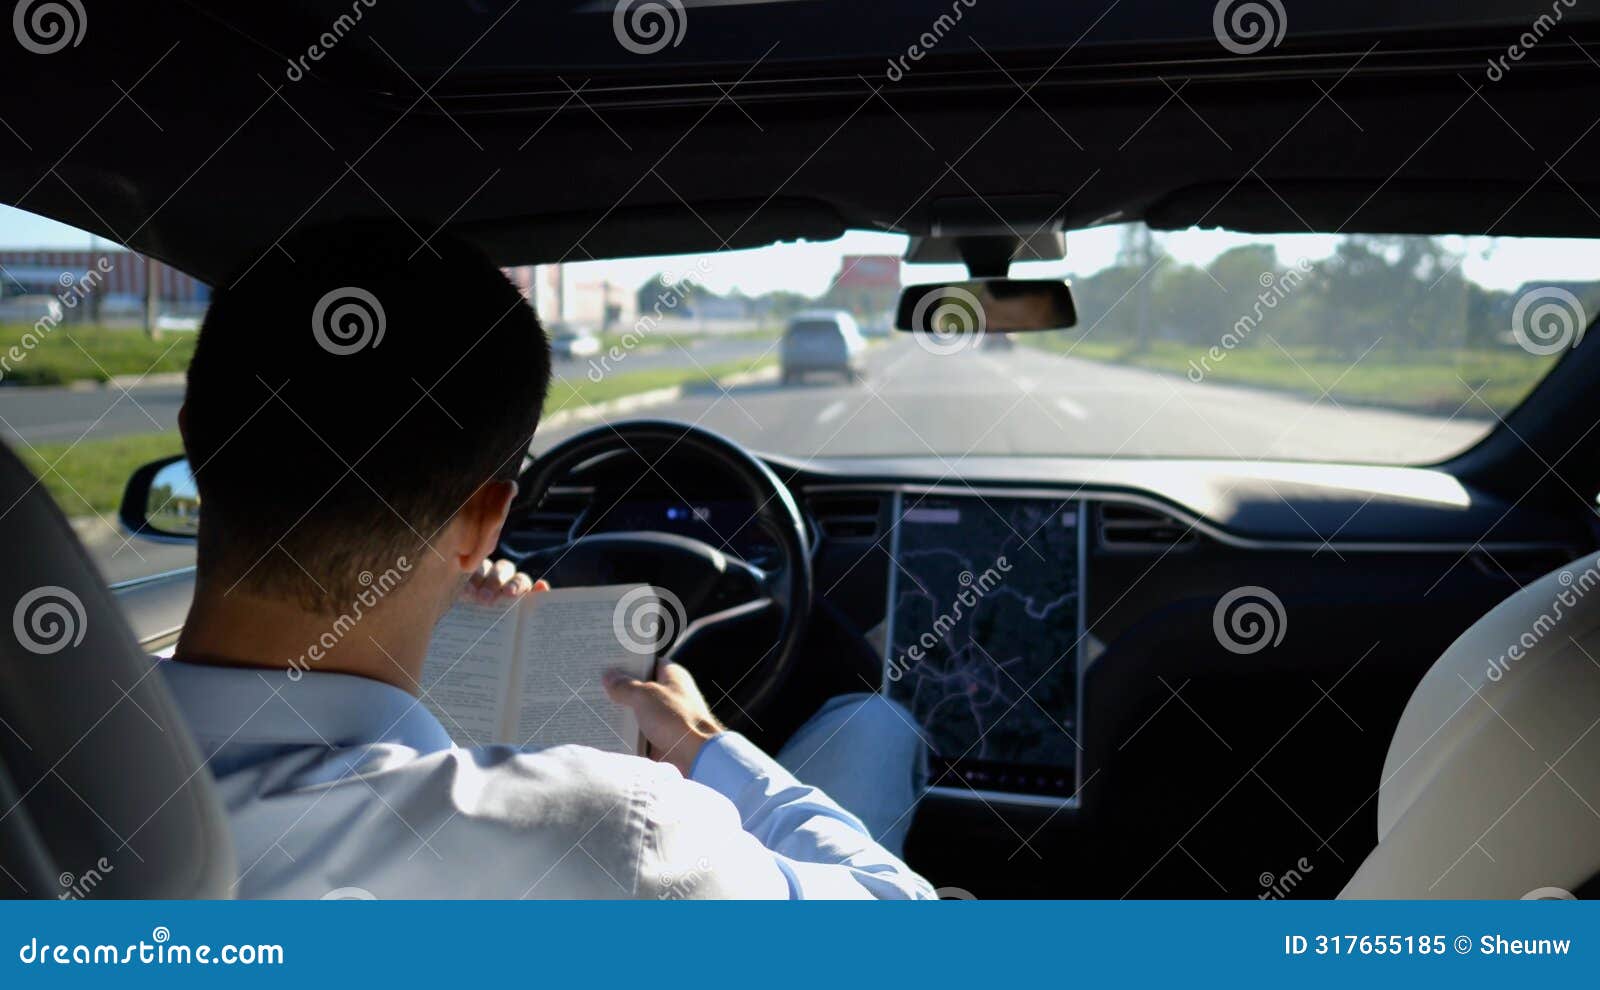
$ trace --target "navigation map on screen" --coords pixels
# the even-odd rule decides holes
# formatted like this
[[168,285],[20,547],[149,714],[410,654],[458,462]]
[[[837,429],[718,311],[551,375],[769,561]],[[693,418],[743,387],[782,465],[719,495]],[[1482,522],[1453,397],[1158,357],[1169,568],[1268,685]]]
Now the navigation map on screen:
[[1079,629],[1079,503],[1073,500],[906,493],[900,499],[894,544],[885,686],[889,695],[912,710],[934,750],[934,785],[1061,796],[1074,792],[1077,762],[1076,688]]

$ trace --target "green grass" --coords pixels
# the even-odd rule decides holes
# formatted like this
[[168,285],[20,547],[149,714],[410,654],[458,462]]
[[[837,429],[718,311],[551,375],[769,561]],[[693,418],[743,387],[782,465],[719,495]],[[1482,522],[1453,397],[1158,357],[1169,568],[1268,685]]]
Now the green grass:
[[30,324],[0,324],[0,380],[17,385],[58,385],[81,380],[106,381],[110,376],[183,371],[188,367],[197,334],[190,332],[168,332],[155,341],[145,336],[141,328],[111,329],[92,325],[61,323],[50,329],[36,330]]
[[544,407],[545,415],[561,410],[573,411],[607,400],[668,387],[709,385],[710,381],[736,374],[761,370],[776,365],[776,358],[769,356],[759,360],[731,361],[696,367],[629,372],[615,371],[595,383],[582,375],[574,379],[553,382]]
[[164,432],[84,441],[74,444],[66,442],[36,444],[32,448],[19,444],[14,448],[31,471],[39,478],[65,514],[72,517],[99,514],[109,516],[117,510],[128,479],[137,468],[151,461],[182,452],[181,439],[175,429]]
[[1254,385],[1317,397],[1327,388],[1332,399],[1417,411],[1451,413],[1470,400],[1480,415],[1484,410],[1473,397],[1473,390],[1502,416],[1520,402],[1556,362],[1557,356],[1537,357],[1514,347],[1413,351],[1403,356],[1386,353],[1381,346],[1363,358],[1305,348],[1289,348],[1287,353],[1269,344],[1255,344],[1223,352],[1220,360],[1207,353],[1207,348],[1170,341],[1156,341],[1142,352],[1123,342],[1074,339],[1064,334],[1016,335],[1018,343],[1079,358],[1187,375],[1202,374],[1207,381]]

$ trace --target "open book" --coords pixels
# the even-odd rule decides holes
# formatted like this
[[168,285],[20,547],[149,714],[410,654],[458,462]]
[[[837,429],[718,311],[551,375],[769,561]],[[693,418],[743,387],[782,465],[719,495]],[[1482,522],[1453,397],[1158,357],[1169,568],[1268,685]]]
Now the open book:
[[436,626],[422,670],[423,702],[460,746],[506,743],[530,747],[575,743],[613,752],[642,753],[642,741],[633,711],[610,700],[603,691],[602,674],[613,667],[648,680],[654,667],[654,644],[639,642],[625,622],[640,609],[659,608],[656,592],[648,584],[562,589],[527,595],[509,604],[485,605],[458,603]]

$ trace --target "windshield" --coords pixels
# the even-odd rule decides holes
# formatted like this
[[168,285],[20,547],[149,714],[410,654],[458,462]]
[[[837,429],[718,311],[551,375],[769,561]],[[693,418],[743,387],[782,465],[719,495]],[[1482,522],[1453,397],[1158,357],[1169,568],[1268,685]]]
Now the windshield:
[[[1059,331],[934,339],[889,330],[901,285],[965,277],[959,266],[904,265],[905,237],[860,232],[823,244],[790,244],[715,255],[583,263],[542,270],[531,281],[561,290],[535,296],[547,318],[604,325],[601,353],[558,365],[554,406],[608,414],[592,397],[597,386],[627,393],[630,377],[675,364],[698,378],[655,412],[722,431],[760,451],[793,456],[984,455],[1160,456],[1424,463],[1445,459],[1484,438],[1578,340],[1600,301],[1600,243],[1585,240],[1443,236],[1257,235],[1211,230],[1161,232],[1126,224],[1069,233],[1066,261],[1013,265],[1013,277],[1069,277],[1077,300],[1079,326]],[[854,315],[869,343],[862,356],[793,352],[782,346],[783,329],[815,327],[829,309]],[[564,433],[558,414],[541,433],[542,447]]]

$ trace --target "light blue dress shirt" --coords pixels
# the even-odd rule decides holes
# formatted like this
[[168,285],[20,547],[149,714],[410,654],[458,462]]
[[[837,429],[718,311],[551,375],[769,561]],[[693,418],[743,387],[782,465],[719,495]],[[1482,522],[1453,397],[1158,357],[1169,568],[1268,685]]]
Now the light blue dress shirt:
[[[571,745],[529,751],[514,746],[458,747],[417,699],[389,684],[347,675],[310,671],[294,682],[281,672],[214,667],[165,661],[161,670],[216,779],[231,822],[241,873],[236,892],[240,897],[517,898],[932,898],[931,886],[870,836],[865,825],[819,789],[808,786],[738,733],[723,733],[704,746],[687,780],[668,764]],[[888,719],[881,699],[866,695],[855,707],[831,711],[833,721]],[[886,818],[879,830],[903,834],[909,803],[892,824]]]

